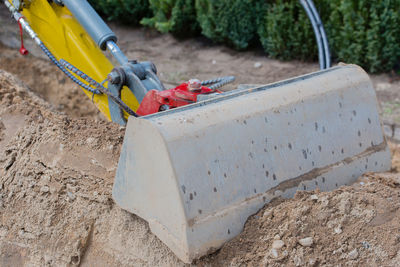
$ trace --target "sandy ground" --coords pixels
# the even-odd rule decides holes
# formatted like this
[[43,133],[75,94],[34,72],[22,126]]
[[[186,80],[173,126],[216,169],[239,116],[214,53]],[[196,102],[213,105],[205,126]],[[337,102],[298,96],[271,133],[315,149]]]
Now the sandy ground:
[[[124,129],[103,120],[90,118],[75,119],[54,110],[50,104],[32,92],[11,74],[0,70],[0,215],[0,266],[179,266],[183,265],[164,244],[151,233],[146,222],[136,216],[122,210],[112,202],[111,190],[123,137]],[[400,189],[400,146],[392,144],[393,156],[393,169],[391,173],[365,175],[353,186],[342,187],[332,192],[300,192],[291,200],[276,199],[248,221],[243,233],[225,245],[221,250],[194,263],[200,266],[238,266],[242,265],[289,266],[359,266],[396,266],[400,259],[399,205]],[[301,245],[301,239],[309,240],[310,245]]]
[[[184,266],[150,231],[145,221],[120,209],[112,200],[111,190],[125,129],[105,121],[86,96],[33,48],[32,55],[21,57],[15,48],[17,26],[9,22],[0,11],[0,41],[8,46],[0,45],[0,77],[0,266]],[[365,175],[355,184],[330,192],[300,192],[291,200],[276,199],[249,219],[242,234],[235,238],[214,254],[195,261],[197,266],[398,266],[400,261],[400,201],[400,146],[392,143],[393,169],[390,173]],[[130,58],[154,61],[159,69],[159,77],[171,86],[193,77],[203,79],[232,74],[237,76],[237,83],[266,83],[280,80],[316,70],[317,64],[297,62],[281,62],[269,59],[256,51],[239,53],[223,47],[212,45],[203,39],[178,41],[168,35],[163,35],[150,31],[112,26],[120,37],[120,45]],[[383,109],[382,113],[387,120],[396,120],[400,82],[387,74],[372,77]],[[261,68],[255,68],[255,62],[261,62]],[[389,104],[392,112],[384,111]]]

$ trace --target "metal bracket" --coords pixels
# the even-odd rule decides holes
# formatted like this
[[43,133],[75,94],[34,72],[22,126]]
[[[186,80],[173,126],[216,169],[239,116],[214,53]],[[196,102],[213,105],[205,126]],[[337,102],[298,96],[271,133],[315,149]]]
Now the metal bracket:
[[22,9],[22,4],[23,0],[13,0],[12,3],[15,8],[17,11],[21,11]]
[[[159,91],[166,90],[156,74],[157,70],[155,66],[152,62],[147,62],[129,61],[129,62],[120,67],[113,69],[107,78],[109,82],[108,89],[116,96],[120,96],[123,86],[127,86],[135,96],[140,104],[147,92],[154,89]],[[109,108],[112,121],[116,122],[122,125],[126,125],[126,120],[122,111],[119,106],[112,101],[109,101]]]
[[[126,125],[126,120],[123,112],[118,104],[108,97],[109,109],[110,114],[111,118],[112,121],[117,123],[121,125]],[[121,87],[120,86],[115,84],[109,83],[108,88],[108,89],[113,95],[118,97],[119,99],[121,95]]]

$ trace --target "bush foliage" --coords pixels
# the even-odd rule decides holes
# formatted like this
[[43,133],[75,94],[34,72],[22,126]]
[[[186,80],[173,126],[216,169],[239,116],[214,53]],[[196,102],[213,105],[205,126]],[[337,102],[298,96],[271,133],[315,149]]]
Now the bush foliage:
[[205,36],[217,42],[225,43],[239,49],[246,49],[256,38],[257,26],[264,11],[265,13],[266,0],[196,0],[196,8],[198,21],[201,26],[202,32]]
[[144,18],[141,22],[143,25],[148,26],[155,28],[161,32],[165,33],[170,32],[176,36],[181,37],[187,37],[192,36],[199,33],[199,26],[196,20],[195,4],[195,0],[150,0],[150,7],[155,15],[150,18]]
[[[400,59],[400,0],[384,0],[380,1],[358,0],[320,0],[315,3],[325,27],[333,56],[337,60],[360,65],[372,72],[386,71],[391,70]],[[317,47],[311,24],[298,1],[290,1],[278,0],[270,4],[258,31],[261,42],[265,50],[270,56],[283,59],[300,59],[305,60],[317,58]]]
[[[258,27],[259,39],[265,50],[271,57],[283,59],[295,59],[308,60],[317,58],[318,53],[317,46],[312,27],[307,15],[299,1],[290,1],[278,0],[273,3],[269,4],[261,22]],[[322,11],[321,15],[325,13]]]
[[[317,47],[311,23],[298,0],[97,0],[91,0],[97,10],[109,19],[116,20],[126,23],[137,24],[140,20],[143,25],[153,27],[162,32],[171,32],[176,36],[183,37],[192,36],[201,33],[213,41],[226,44],[238,49],[245,49],[254,42],[261,43],[265,51],[269,56],[282,59],[314,60],[318,58]],[[357,64],[372,72],[389,71],[400,62],[400,0],[382,0],[378,1],[364,0],[313,0],[324,23],[334,60]]]
[[372,72],[385,71],[391,70],[400,59],[400,0],[382,0],[378,1],[358,0],[329,0],[331,13],[330,14],[328,27],[330,44],[335,55],[338,60],[357,64],[364,67]]
[[118,21],[125,24],[134,25],[138,25],[141,19],[151,15],[151,11],[149,8],[149,0],[89,0],[89,3],[105,18],[110,21]]

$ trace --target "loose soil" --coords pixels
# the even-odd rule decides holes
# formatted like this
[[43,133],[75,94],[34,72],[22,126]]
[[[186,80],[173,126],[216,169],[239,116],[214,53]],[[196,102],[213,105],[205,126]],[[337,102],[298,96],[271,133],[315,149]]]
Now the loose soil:
[[[32,92],[19,80],[7,72],[0,71],[0,190],[0,266],[71,266],[75,265],[90,266],[137,266],[184,265],[150,231],[145,221],[122,210],[114,204],[111,194],[112,185],[125,129],[104,120],[87,118],[75,119],[53,110],[49,104]],[[393,158],[393,169],[391,173],[365,175],[353,186],[342,187],[332,192],[300,192],[291,200],[277,199],[249,219],[242,234],[230,241],[219,252],[194,262],[199,266],[242,265],[291,266],[344,265],[395,266],[400,259],[400,177],[398,173],[400,166],[400,146],[392,144]],[[314,241],[310,247],[299,245],[299,239],[311,237]],[[281,240],[284,244],[281,248],[273,250],[271,246],[274,241]]]
[[[0,47],[0,106],[0,266],[184,266],[166,246],[151,233],[146,222],[136,216],[122,210],[112,201],[111,191],[125,129],[104,120],[87,97],[53,66],[33,50],[33,55],[22,57],[12,48],[15,35],[9,22],[5,22],[0,29],[0,41],[7,40]],[[194,265],[207,266],[398,266],[400,262],[400,146],[393,143],[391,147],[393,156],[391,173],[363,175],[355,185],[342,187],[332,192],[298,192],[293,200],[276,199],[248,220],[243,233],[226,244],[217,252],[196,261]],[[178,41],[170,36],[141,29],[129,29],[113,25],[114,29],[121,38],[120,45],[130,58],[154,61],[159,69],[159,76],[170,86],[193,77],[203,79],[232,74],[237,75],[237,82],[231,88],[240,83],[258,84],[276,81],[316,70],[316,64],[297,62],[281,62],[268,59],[256,52],[239,53],[223,47],[211,45],[203,39]],[[381,104],[398,101],[399,82],[390,75],[372,76]],[[389,116],[383,112],[386,119],[396,120],[395,111]],[[253,67],[256,62],[262,63],[260,68]],[[0,13],[0,20],[7,21],[5,17]]]

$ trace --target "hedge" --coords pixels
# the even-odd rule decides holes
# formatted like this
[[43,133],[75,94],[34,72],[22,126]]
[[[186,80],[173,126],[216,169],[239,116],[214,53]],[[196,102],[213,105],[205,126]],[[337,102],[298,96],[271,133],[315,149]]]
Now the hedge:
[[[270,57],[287,60],[291,59],[312,60],[317,59],[318,52],[313,30],[307,15],[299,1],[289,1],[277,0],[274,4],[269,4],[262,20],[258,27],[258,33],[260,42]],[[320,1],[315,3],[317,8],[321,11]],[[324,22],[326,15],[321,18]],[[324,16],[327,12],[320,12]]]
[[[361,65],[371,72],[389,71],[394,68],[395,64],[400,61],[400,0],[384,0],[380,1],[360,0],[326,0],[324,1],[315,1],[328,35],[328,40],[335,60]],[[269,5],[268,11],[265,15],[263,23],[259,27],[259,38],[265,50],[270,56],[282,59],[297,59],[308,60],[317,58],[317,48],[311,25],[298,1],[288,1],[278,0],[273,4]]]
[[[268,56],[286,60],[294,59],[307,60],[316,60],[318,53],[314,34],[309,20],[298,0],[102,0],[98,1],[92,0],[99,11],[108,18],[135,24],[139,21],[144,25],[155,28],[162,32],[170,32],[176,36],[183,37],[193,36],[201,34],[218,43],[226,44],[240,50],[248,48],[250,45],[260,43]],[[316,6],[324,23],[332,53],[333,60],[360,65],[370,72],[391,71],[400,61],[400,0],[382,0],[378,1],[364,0],[314,0]]]
[[217,42],[225,43],[237,49],[245,49],[253,42],[257,39],[257,25],[259,24],[266,7],[266,0],[196,0],[197,19],[201,27],[203,35]]
[[151,16],[151,11],[149,7],[149,0],[87,0],[106,20],[111,21],[116,21],[120,22],[124,24],[133,25],[139,25],[140,20],[144,17]]
[[378,1],[362,0],[329,0],[331,12],[328,26],[330,44],[337,60],[354,63],[362,66],[372,72],[389,71],[400,61],[400,0],[382,0]]
[[165,33],[170,32],[176,36],[181,37],[189,37],[198,34],[200,29],[196,19],[195,4],[194,0],[149,0],[150,4],[150,8],[152,9],[154,16],[150,18],[144,18],[141,22],[143,25],[148,26],[155,28],[161,32]]

